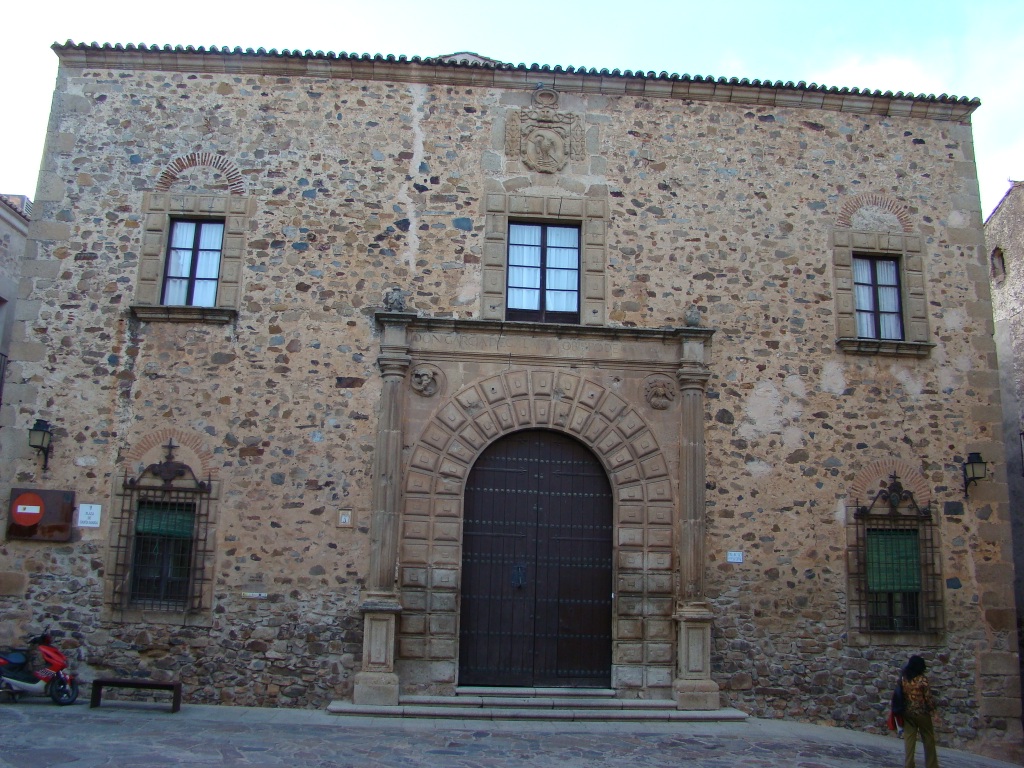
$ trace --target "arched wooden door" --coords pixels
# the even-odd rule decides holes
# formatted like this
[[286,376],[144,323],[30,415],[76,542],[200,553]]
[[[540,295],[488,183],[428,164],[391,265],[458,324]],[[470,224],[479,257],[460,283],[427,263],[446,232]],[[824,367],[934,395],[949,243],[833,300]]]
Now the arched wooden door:
[[554,432],[535,430],[508,435],[485,449],[469,475],[465,496],[460,627],[460,685],[609,687],[611,674],[612,564],[612,494],[606,474],[594,455],[578,441]]

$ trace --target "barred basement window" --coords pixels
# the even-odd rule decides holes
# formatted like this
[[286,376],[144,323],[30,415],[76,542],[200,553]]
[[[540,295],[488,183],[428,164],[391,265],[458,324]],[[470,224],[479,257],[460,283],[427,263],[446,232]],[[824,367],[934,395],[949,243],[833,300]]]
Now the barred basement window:
[[939,633],[943,625],[943,615],[938,530],[930,507],[919,508],[910,490],[905,490],[894,473],[887,488],[880,490],[870,506],[856,506],[853,513],[855,532],[850,561],[851,591],[850,598],[852,629],[864,633]]
[[136,516],[130,600],[132,604],[182,605],[186,603],[191,570],[196,507],[193,503],[155,501],[146,499],[139,502]]
[[212,481],[199,482],[190,466],[174,460],[173,451],[176,446],[169,440],[165,461],[151,465],[137,478],[124,477],[121,510],[115,521],[117,533],[111,606],[116,609],[141,609],[161,611],[185,612],[203,610],[204,587],[208,579],[205,566],[210,551],[209,542]]

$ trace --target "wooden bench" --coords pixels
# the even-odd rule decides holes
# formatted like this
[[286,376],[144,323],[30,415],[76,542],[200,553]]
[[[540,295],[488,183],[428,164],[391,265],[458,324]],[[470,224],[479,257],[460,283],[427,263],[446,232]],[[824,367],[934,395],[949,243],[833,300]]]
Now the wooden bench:
[[182,690],[180,682],[173,681],[169,682],[144,679],[124,679],[100,678],[92,681],[90,708],[94,708],[100,705],[103,688],[118,688],[152,690],[165,690],[173,693],[171,713],[180,711]]

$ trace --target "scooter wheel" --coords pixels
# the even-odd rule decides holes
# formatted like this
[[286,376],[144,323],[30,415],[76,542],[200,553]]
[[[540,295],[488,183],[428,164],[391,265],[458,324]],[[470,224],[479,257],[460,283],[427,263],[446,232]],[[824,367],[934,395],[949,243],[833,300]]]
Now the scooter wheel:
[[63,706],[72,704],[78,697],[79,689],[77,681],[73,679],[67,680],[57,677],[51,681],[49,688],[50,697],[55,704]]

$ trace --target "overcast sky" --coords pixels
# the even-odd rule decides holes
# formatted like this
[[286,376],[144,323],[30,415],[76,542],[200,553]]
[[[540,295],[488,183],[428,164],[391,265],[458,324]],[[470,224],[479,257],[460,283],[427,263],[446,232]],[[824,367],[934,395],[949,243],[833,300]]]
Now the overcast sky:
[[1005,194],[1009,179],[1024,180],[1024,2],[1018,0],[857,0],[853,2],[742,0],[591,0],[518,0],[506,3],[441,0],[305,0],[290,2],[177,0],[173,3],[110,0],[37,2],[23,0],[3,10],[0,142],[0,192],[33,196],[57,64],[49,45],[56,41],[234,46],[431,56],[469,50],[501,61],[791,81],[906,92],[979,97],[983,102],[973,118],[983,213],[986,217]]

